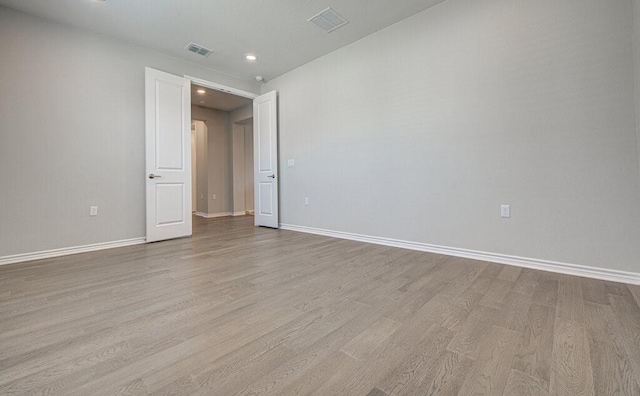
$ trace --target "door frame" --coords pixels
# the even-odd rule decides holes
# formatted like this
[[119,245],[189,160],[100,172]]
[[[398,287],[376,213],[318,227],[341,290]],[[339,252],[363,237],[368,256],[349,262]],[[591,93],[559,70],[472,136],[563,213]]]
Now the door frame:
[[[215,90],[247,98],[253,100],[261,94],[256,94],[251,92],[245,91],[232,87],[206,80],[188,75],[183,75],[184,78],[191,81],[192,84],[194,84]],[[255,165],[256,157],[255,150],[253,154],[254,163]],[[255,111],[253,111],[254,120],[255,118]],[[278,220],[278,227],[280,226],[279,219]]]
[[198,78],[187,75],[182,76],[189,80],[193,83],[204,87],[231,94],[251,99],[253,100],[260,95],[257,94],[231,87]]

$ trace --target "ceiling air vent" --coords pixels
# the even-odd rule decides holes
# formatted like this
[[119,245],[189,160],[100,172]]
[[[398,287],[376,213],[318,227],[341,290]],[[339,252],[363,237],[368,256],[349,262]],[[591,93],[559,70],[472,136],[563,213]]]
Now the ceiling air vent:
[[195,43],[192,42],[187,45],[186,49],[191,52],[207,57],[213,53],[213,50],[207,48]]
[[312,17],[307,20],[313,23],[322,29],[327,33],[329,33],[348,23],[348,21],[336,12],[336,11],[329,7]]

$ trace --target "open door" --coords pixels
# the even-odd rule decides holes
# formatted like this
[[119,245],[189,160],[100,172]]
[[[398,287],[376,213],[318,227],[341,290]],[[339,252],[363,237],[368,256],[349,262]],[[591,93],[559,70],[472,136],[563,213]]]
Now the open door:
[[255,225],[275,228],[279,228],[278,205],[278,147],[277,124],[277,96],[275,90],[254,98],[254,165]]
[[149,68],[145,68],[145,112],[146,122],[145,126],[146,148],[146,224],[147,242],[169,239],[192,235],[191,202],[191,135],[190,80]]

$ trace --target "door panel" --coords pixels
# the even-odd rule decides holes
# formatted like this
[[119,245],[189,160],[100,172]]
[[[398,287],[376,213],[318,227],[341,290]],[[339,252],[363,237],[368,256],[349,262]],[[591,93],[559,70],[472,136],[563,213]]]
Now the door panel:
[[184,190],[184,184],[156,183],[157,222],[157,225],[165,225],[181,223],[185,221],[183,209],[185,195]]
[[146,122],[145,126],[146,148],[146,201],[147,211],[146,218],[147,242],[163,240],[191,235],[191,177],[190,80],[146,67],[145,103]]
[[273,104],[269,101],[258,103],[258,109],[259,125],[263,128],[258,133],[259,138],[258,142],[259,146],[259,158],[260,172],[274,172],[274,162],[272,159],[272,147],[273,131],[271,127],[271,107]]
[[184,134],[183,128],[184,118],[184,114],[182,114],[182,93],[183,87],[155,79],[156,103],[156,170],[184,170],[185,161],[183,148]]
[[260,183],[260,195],[259,193],[260,198],[259,213],[263,215],[273,215],[273,183],[268,182],[266,183]]
[[277,111],[277,93],[273,91],[254,98],[254,165],[255,201],[256,205],[255,216],[255,225],[275,228],[279,228],[278,207],[278,162]]

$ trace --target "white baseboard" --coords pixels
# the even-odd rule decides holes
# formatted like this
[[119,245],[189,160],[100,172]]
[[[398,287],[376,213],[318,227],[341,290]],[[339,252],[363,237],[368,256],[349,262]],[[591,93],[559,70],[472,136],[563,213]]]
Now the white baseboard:
[[640,285],[640,273],[630,272],[558,262],[479,251],[414,242],[329,230],[286,224],[280,224],[281,229],[314,234],[369,243],[395,247],[440,254],[510,265],[533,269],[584,277],[630,284]]
[[233,214],[232,212],[228,212],[210,213],[200,212],[196,212],[195,214],[200,217],[207,218],[212,218],[223,217],[232,216]]
[[233,212],[232,216],[242,216],[246,215],[246,212],[244,211],[239,211],[237,212]]
[[143,237],[124,240],[100,243],[66,248],[57,249],[28,253],[6,256],[0,257],[0,265],[10,264],[41,259],[51,258],[56,257],[74,254],[127,246],[142,244],[146,242],[146,238]]

